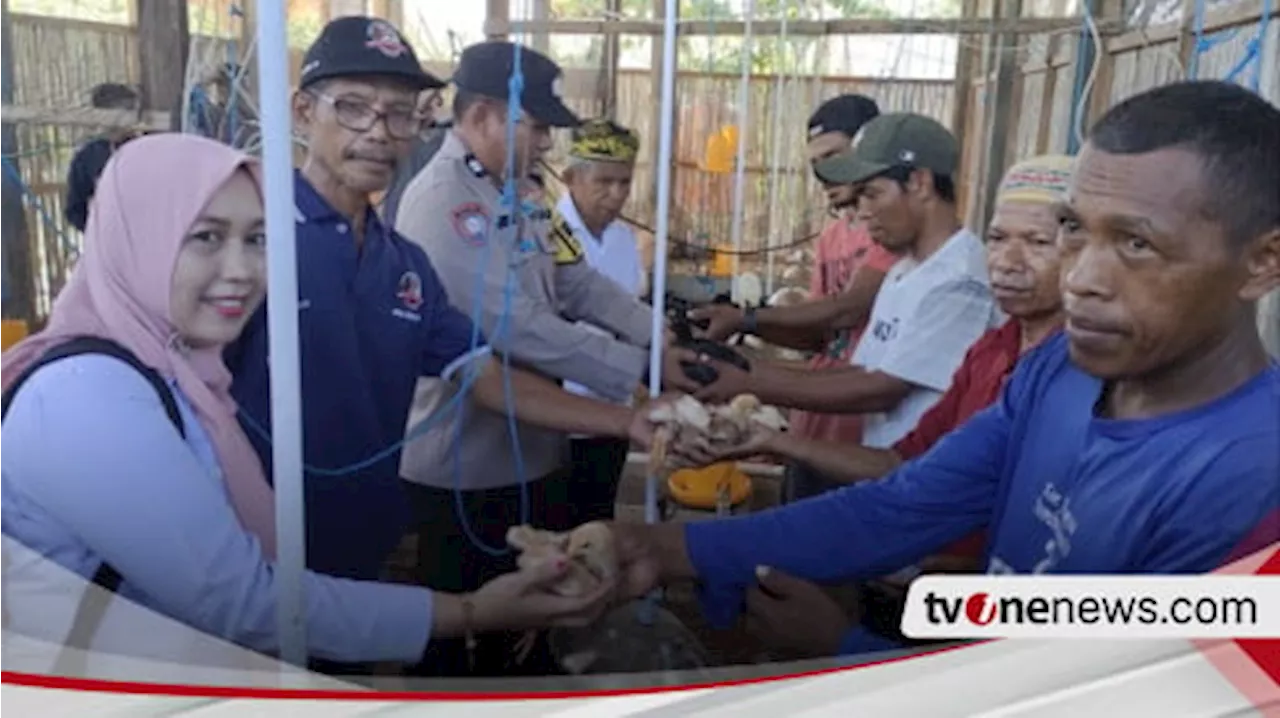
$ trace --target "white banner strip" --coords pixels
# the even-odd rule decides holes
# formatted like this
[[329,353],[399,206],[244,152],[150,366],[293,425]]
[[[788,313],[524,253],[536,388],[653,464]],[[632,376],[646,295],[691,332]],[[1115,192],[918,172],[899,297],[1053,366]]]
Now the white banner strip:
[[918,638],[969,639],[1014,638],[1117,638],[1121,639],[1280,638],[1280,576],[975,576],[925,575],[911,583],[902,628],[906,635]]

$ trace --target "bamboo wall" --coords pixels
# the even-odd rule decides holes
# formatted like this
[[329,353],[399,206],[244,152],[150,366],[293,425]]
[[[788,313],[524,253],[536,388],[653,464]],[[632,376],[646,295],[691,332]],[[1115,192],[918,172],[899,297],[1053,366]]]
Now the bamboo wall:
[[[780,242],[814,232],[822,223],[821,204],[803,156],[806,114],[824,98],[855,90],[875,97],[884,109],[922,112],[961,132],[965,157],[960,186],[971,226],[980,227],[981,188],[987,177],[1005,168],[985,168],[979,158],[992,140],[1007,143],[1006,164],[1034,154],[1067,150],[1079,32],[1025,36],[1018,41],[1014,110],[1002,125],[992,116],[989,86],[994,75],[977,59],[984,51],[984,37],[967,35],[963,42],[974,72],[962,82],[800,76],[787,79],[782,89],[781,148],[777,186],[771,194],[772,120],[778,88],[775,77],[753,77],[750,81],[744,204],[744,249]],[[89,88],[102,81],[138,82],[137,44],[134,27],[37,16],[11,15],[14,106],[50,110],[36,122],[17,122],[17,167],[41,206],[27,211],[39,313],[47,311],[49,298],[61,285],[78,239],[61,221],[61,200],[66,166],[77,143],[103,129],[75,120],[76,111],[87,106]],[[672,215],[673,237],[686,240],[703,233],[715,241],[729,241],[734,174],[711,172],[703,165],[707,137],[723,125],[741,124],[731,109],[739,95],[739,75],[681,72],[678,77]],[[1114,102],[1182,75],[1191,53],[1185,12],[1194,5],[1182,0],[1163,0],[1183,4],[1180,13],[1166,13],[1165,23],[1104,38],[1086,121]],[[1216,4],[1206,15],[1205,33],[1235,32],[1198,59],[1198,77],[1225,77],[1256,36],[1261,0],[1235,0]],[[657,143],[657,81],[648,70],[621,70],[616,79],[616,119],[637,130],[647,145]],[[601,112],[599,68],[569,68],[566,73],[566,97],[571,106],[586,117]],[[654,174],[649,152],[643,150],[627,215],[651,227],[655,215]],[[1280,22],[1272,22],[1262,50],[1261,94],[1280,103]],[[1280,326],[1279,300],[1267,308]],[[206,38],[218,56],[225,41]],[[957,86],[962,88],[963,111],[957,112]],[[452,70],[444,65],[432,69],[445,76]],[[293,49],[295,73],[301,51]],[[1280,327],[1271,330],[1280,345]]]
[[[1132,30],[1104,39],[1105,52],[1100,54],[1085,125],[1115,103],[1159,85],[1189,77],[1226,80],[1248,51],[1251,41],[1265,40],[1258,46],[1259,94],[1280,106],[1280,8],[1271,2],[1272,16],[1264,37],[1259,34],[1262,4],[1256,0],[1227,0],[1213,4],[1204,14],[1204,37],[1222,40],[1195,59],[1195,41],[1191,35],[1194,1],[1166,0],[1162,23]],[[1031,38],[1021,46],[1021,71],[1014,89],[1019,99],[1007,136],[1012,145],[1007,156],[1009,163],[1041,153],[1059,153],[1067,151],[1070,132],[1076,54],[1081,35],[1076,34]],[[1261,304],[1259,321],[1266,341],[1273,354],[1280,357],[1280,292],[1274,293]],[[1252,69],[1235,79],[1248,87]]]
[[[66,168],[77,145],[106,128],[74,119],[76,112],[88,107],[88,90],[103,81],[138,83],[137,38],[133,26],[30,15],[11,14],[15,107],[46,110],[36,121],[13,122],[17,129],[17,167],[41,207],[29,209],[27,226],[32,239],[37,313],[44,314],[64,280],[80,238],[61,220]],[[822,206],[803,154],[807,113],[823,99],[854,90],[876,97],[884,109],[922,112],[949,123],[955,87],[951,82],[792,76],[781,91],[785,111],[780,126],[781,158],[774,203],[768,202],[772,139],[770,126],[777,89],[774,77],[758,76],[750,81],[743,249],[763,247],[772,226],[776,241],[805,236],[819,229],[824,215],[803,208]],[[674,159],[672,232],[676,238],[704,234],[716,241],[729,242],[734,175],[708,171],[703,165],[707,136],[725,124],[743,124],[727,108],[736,103],[740,84],[739,75],[682,72],[677,81],[677,148]],[[636,130],[648,145],[657,144],[655,79],[648,70],[623,70],[618,73],[616,120]],[[564,90],[568,104],[585,117],[600,114],[599,68],[568,68]],[[643,151],[627,215],[647,227],[655,224],[654,172],[648,151]],[[225,58],[226,40],[197,36],[193,56]],[[300,66],[301,50],[292,48],[294,74]],[[437,74],[448,76],[452,68],[428,63]],[[651,236],[642,230],[640,240],[646,248]]]

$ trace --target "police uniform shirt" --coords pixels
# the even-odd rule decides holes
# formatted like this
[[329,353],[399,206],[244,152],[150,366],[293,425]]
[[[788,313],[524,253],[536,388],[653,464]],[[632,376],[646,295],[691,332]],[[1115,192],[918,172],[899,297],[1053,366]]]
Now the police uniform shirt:
[[[616,220],[607,225],[598,238],[585,225],[570,194],[566,192],[555,205],[559,216],[552,221],[562,220],[566,229],[572,232],[580,242],[586,263],[599,272],[615,282],[630,294],[637,297],[642,293],[644,274],[641,258],[634,233],[626,223]],[[579,384],[568,381],[565,386],[566,390],[591,397],[593,392]],[[596,331],[604,331],[584,322],[583,327],[589,327]]]
[[[582,260],[582,248],[570,238],[553,243],[547,231],[550,214],[543,205],[525,208],[517,218],[502,217],[501,190],[452,131],[439,152],[405,190],[397,216],[397,230],[426,250],[455,306],[470,316],[478,301],[481,306],[481,326],[497,350],[509,352],[513,362],[552,378],[576,382],[611,400],[620,401],[630,395],[641,380],[648,361],[650,310]],[[516,484],[515,451],[505,415],[467,405],[459,456],[462,486],[471,490]],[[406,448],[401,474],[410,481],[443,488],[454,487],[454,453],[457,415],[451,415],[437,430]],[[525,478],[543,477],[561,466],[565,444],[563,435],[522,425],[518,433]],[[415,399],[411,422],[434,410],[452,398],[455,387],[442,381],[422,381]],[[507,309],[504,299],[509,267],[514,267],[514,285],[504,333],[495,330]],[[580,319],[605,328],[619,337],[596,333],[575,323]]]
[[[402,439],[417,378],[448,372],[450,364],[464,361],[472,342],[472,322],[450,306],[436,274],[421,249],[397,235],[368,210],[363,245],[357,249],[348,220],[326,202],[300,175],[296,175],[298,298],[304,456],[308,467],[333,470],[368,459]],[[353,578],[376,579],[383,562],[401,538],[410,520],[398,474],[399,452],[371,465],[341,476],[306,474],[307,562],[312,570]],[[234,373],[233,394],[241,408],[241,422],[270,474],[272,448],[255,427],[271,428],[267,325],[264,306],[252,318],[238,343],[228,350],[228,365]]]

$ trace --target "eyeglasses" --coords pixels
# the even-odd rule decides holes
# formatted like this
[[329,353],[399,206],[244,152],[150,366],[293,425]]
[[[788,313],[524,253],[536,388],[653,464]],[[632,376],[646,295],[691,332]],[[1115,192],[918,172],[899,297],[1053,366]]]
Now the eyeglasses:
[[318,98],[330,104],[333,108],[338,124],[347,129],[358,132],[366,132],[372,129],[379,120],[383,120],[389,134],[396,139],[410,139],[420,134],[425,122],[425,117],[412,108],[398,108],[383,112],[376,109],[364,101],[347,98],[336,98],[318,93],[312,93]]

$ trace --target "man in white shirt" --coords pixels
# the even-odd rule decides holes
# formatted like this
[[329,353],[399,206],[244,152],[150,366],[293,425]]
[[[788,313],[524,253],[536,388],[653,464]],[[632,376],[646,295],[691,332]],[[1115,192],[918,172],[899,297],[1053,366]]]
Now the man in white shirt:
[[[916,114],[884,114],[866,125],[848,151],[819,162],[814,169],[826,182],[855,185],[859,194],[858,215],[876,242],[902,257],[887,274],[876,297],[870,319],[847,368],[814,371],[758,362],[750,374],[716,363],[721,378],[699,396],[723,400],[743,391],[755,393],[766,403],[812,411],[865,414],[863,445],[885,449],[907,434],[948,388],[969,347],[1000,318],[990,289],[982,240],[961,226],[957,217],[954,178],[960,152],[954,136],[935,120]],[[830,486],[796,487],[809,495]]]
[[[567,233],[577,240],[589,265],[638,297],[643,290],[644,272],[634,232],[618,217],[630,194],[639,141],[635,133],[608,120],[592,120],[574,130],[570,152],[570,164],[563,175],[569,191],[555,204],[551,233]],[[613,518],[617,487],[630,447],[628,441],[607,437],[576,435],[570,441],[572,469],[569,497],[575,524]],[[587,387],[566,381],[566,390],[587,396],[594,396]],[[591,327],[602,333],[609,333],[605,329]]]

